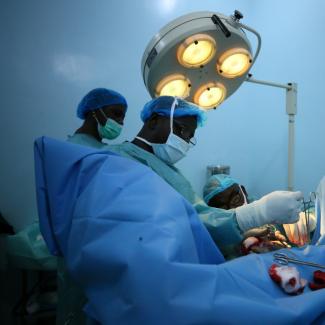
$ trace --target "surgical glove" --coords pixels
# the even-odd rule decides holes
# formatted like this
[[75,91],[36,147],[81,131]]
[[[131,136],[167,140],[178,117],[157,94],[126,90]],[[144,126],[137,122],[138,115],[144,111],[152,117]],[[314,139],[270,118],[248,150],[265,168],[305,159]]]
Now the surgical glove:
[[281,191],[275,191],[266,195],[260,199],[249,204],[241,206],[235,209],[237,221],[240,228],[243,232],[245,232],[250,229],[267,224],[282,224],[295,223],[299,218],[299,212],[301,211],[303,196],[302,192],[298,191],[297,192]]

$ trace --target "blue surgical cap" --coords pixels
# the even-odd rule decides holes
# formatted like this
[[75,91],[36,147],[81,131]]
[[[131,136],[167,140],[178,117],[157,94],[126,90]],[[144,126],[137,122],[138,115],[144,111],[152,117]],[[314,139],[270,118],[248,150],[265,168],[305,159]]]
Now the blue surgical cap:
[[210,177],[206,183],[203,189],[203,193],[204,201],[208,204],[212,197],[224,191],[234,184],[239,184],[237,181],[228,175],[224,174],[215,174]]
[[109,105],[115,105],[119,104],[127,108],[127,103],[125,97],[120,94],[116,91],[104,88],[97,88],[92,90],[83,97],[77,108],[77,116],[81,119],[85,119],[86,115],[89,111],[93,111]]
[[[170,116],[171,108],[175,97],[169,96],[161,96],[152,100],[145,104],[145,105],[141,112],[141,118],[144,123],[150,118],[153,113],[156,113],[163,116]],[[191,116],[196,116],[198,126],[203,126],[207,118],[205,112],[198,106],[192,103],[186,101],[182,99],[178,98],[178,104],[175,106],[174,117]]]

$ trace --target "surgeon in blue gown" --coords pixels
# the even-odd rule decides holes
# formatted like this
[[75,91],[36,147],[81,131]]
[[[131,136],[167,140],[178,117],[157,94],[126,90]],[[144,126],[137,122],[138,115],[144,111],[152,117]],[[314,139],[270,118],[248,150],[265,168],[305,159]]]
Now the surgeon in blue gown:
[[[226,263],[192,205],[187,199],[143,163],[106,151],[42,137],[35,142],[35,169],[38,207],[42,234],[51,252],[64,258],[73,278],[78,282],[86,294],[88,301],[86,312],[92,320],[101,324],[250,324],[254,323],[273,324],[325,324],[325,290],[311,291],[306,287],[303,294],[296,296],[288,296],[268,277],[268,269],[274,263],[272,254],[252,254]],[[282,251],[299,259],[325,264],[325,248],[321,245]],[[313,268],[297,265],[300,275],[311,282]]]
[[[107,145],[101,140],[112,140],[117,138],[120,134],[124,124],[124,120],[127,109],[127,102],[124,96],[114,90],[105,88],[95,88],[87,93],[81,100],[77,107],[77,117],[84,121],[82,125],[75,131],[74,135],[68,137],[68,141],[74,143],[100,149],[104,149]],[[86,323],[85,316],[83,312],[83,308],[86,302],[86,298],[82,290],[71,278],[62,259],[59,259],[58,266],[58,303],[56,325],[69,323],[71,325],[82,325]]]
[[129,158],[134,159],[148,166],[160,176],[178,192],[192,204],[215,242],[221,250],[229,245],[237,244],[243,239],[242,234],[250,229],[270,223],[293,223],[297,221],[301,205],[301,200],[303,196],[301,192],[275,191],[252,203],[229,210],[218,209],[208,206],[194,191],[190,183],[173,164],[186,156],[187,151],[196,143],[194,136],[196,128],[204,125],[206,118],[206,113],[197,106],[184,100],[168,96],[162,96],[148,102],[144,107],[141,113],[141,118],[144,124],[141,130],[133,141],[109,146],[109,150]]

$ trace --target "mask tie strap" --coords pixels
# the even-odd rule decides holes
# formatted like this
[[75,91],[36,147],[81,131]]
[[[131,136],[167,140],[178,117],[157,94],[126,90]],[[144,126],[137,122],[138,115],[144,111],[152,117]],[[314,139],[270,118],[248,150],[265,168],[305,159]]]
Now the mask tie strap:
[[[97,110],[101,111],[100,112],[106,119],[105,123],[107,123],[107,122],[109,119],[106,115],[102,110],[101,108]],[[99,125],[101,124],[99,122],[95,115],[94,111],[93,110],[93,115]]]
[[239,188],[243,196],[244,200],[244,204],[248,204],[246,196],[243,191],[241,185],[239,185]]
[[170,133],[173,133],[173,118],[176,105],[178,105],[178,97],[175,97],[171,107],[170,120]]
[[150,146],[152,146],[152,144],[150,142],[143,138],[138,136],[135,137],[135,138],[145,143]]
[[99,127],[101,125],[99,121],[96,116],[95,112],[93,110],[92,115],[93,117],[96,121]]
[[99,109],[100,113],[108,120],[108,118],[105,113],[104,113],[102,109]]

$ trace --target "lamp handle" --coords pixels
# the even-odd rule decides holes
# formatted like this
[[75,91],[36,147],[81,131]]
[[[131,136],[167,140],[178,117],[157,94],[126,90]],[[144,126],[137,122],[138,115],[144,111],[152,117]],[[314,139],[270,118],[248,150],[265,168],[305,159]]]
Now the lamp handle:
[[211,18],[212,22],[217,26],[219,26],[221,30],[224,34],[226,38],[230,37],[231,36],[231,32],[229,30],[222,21],[215,13]]

